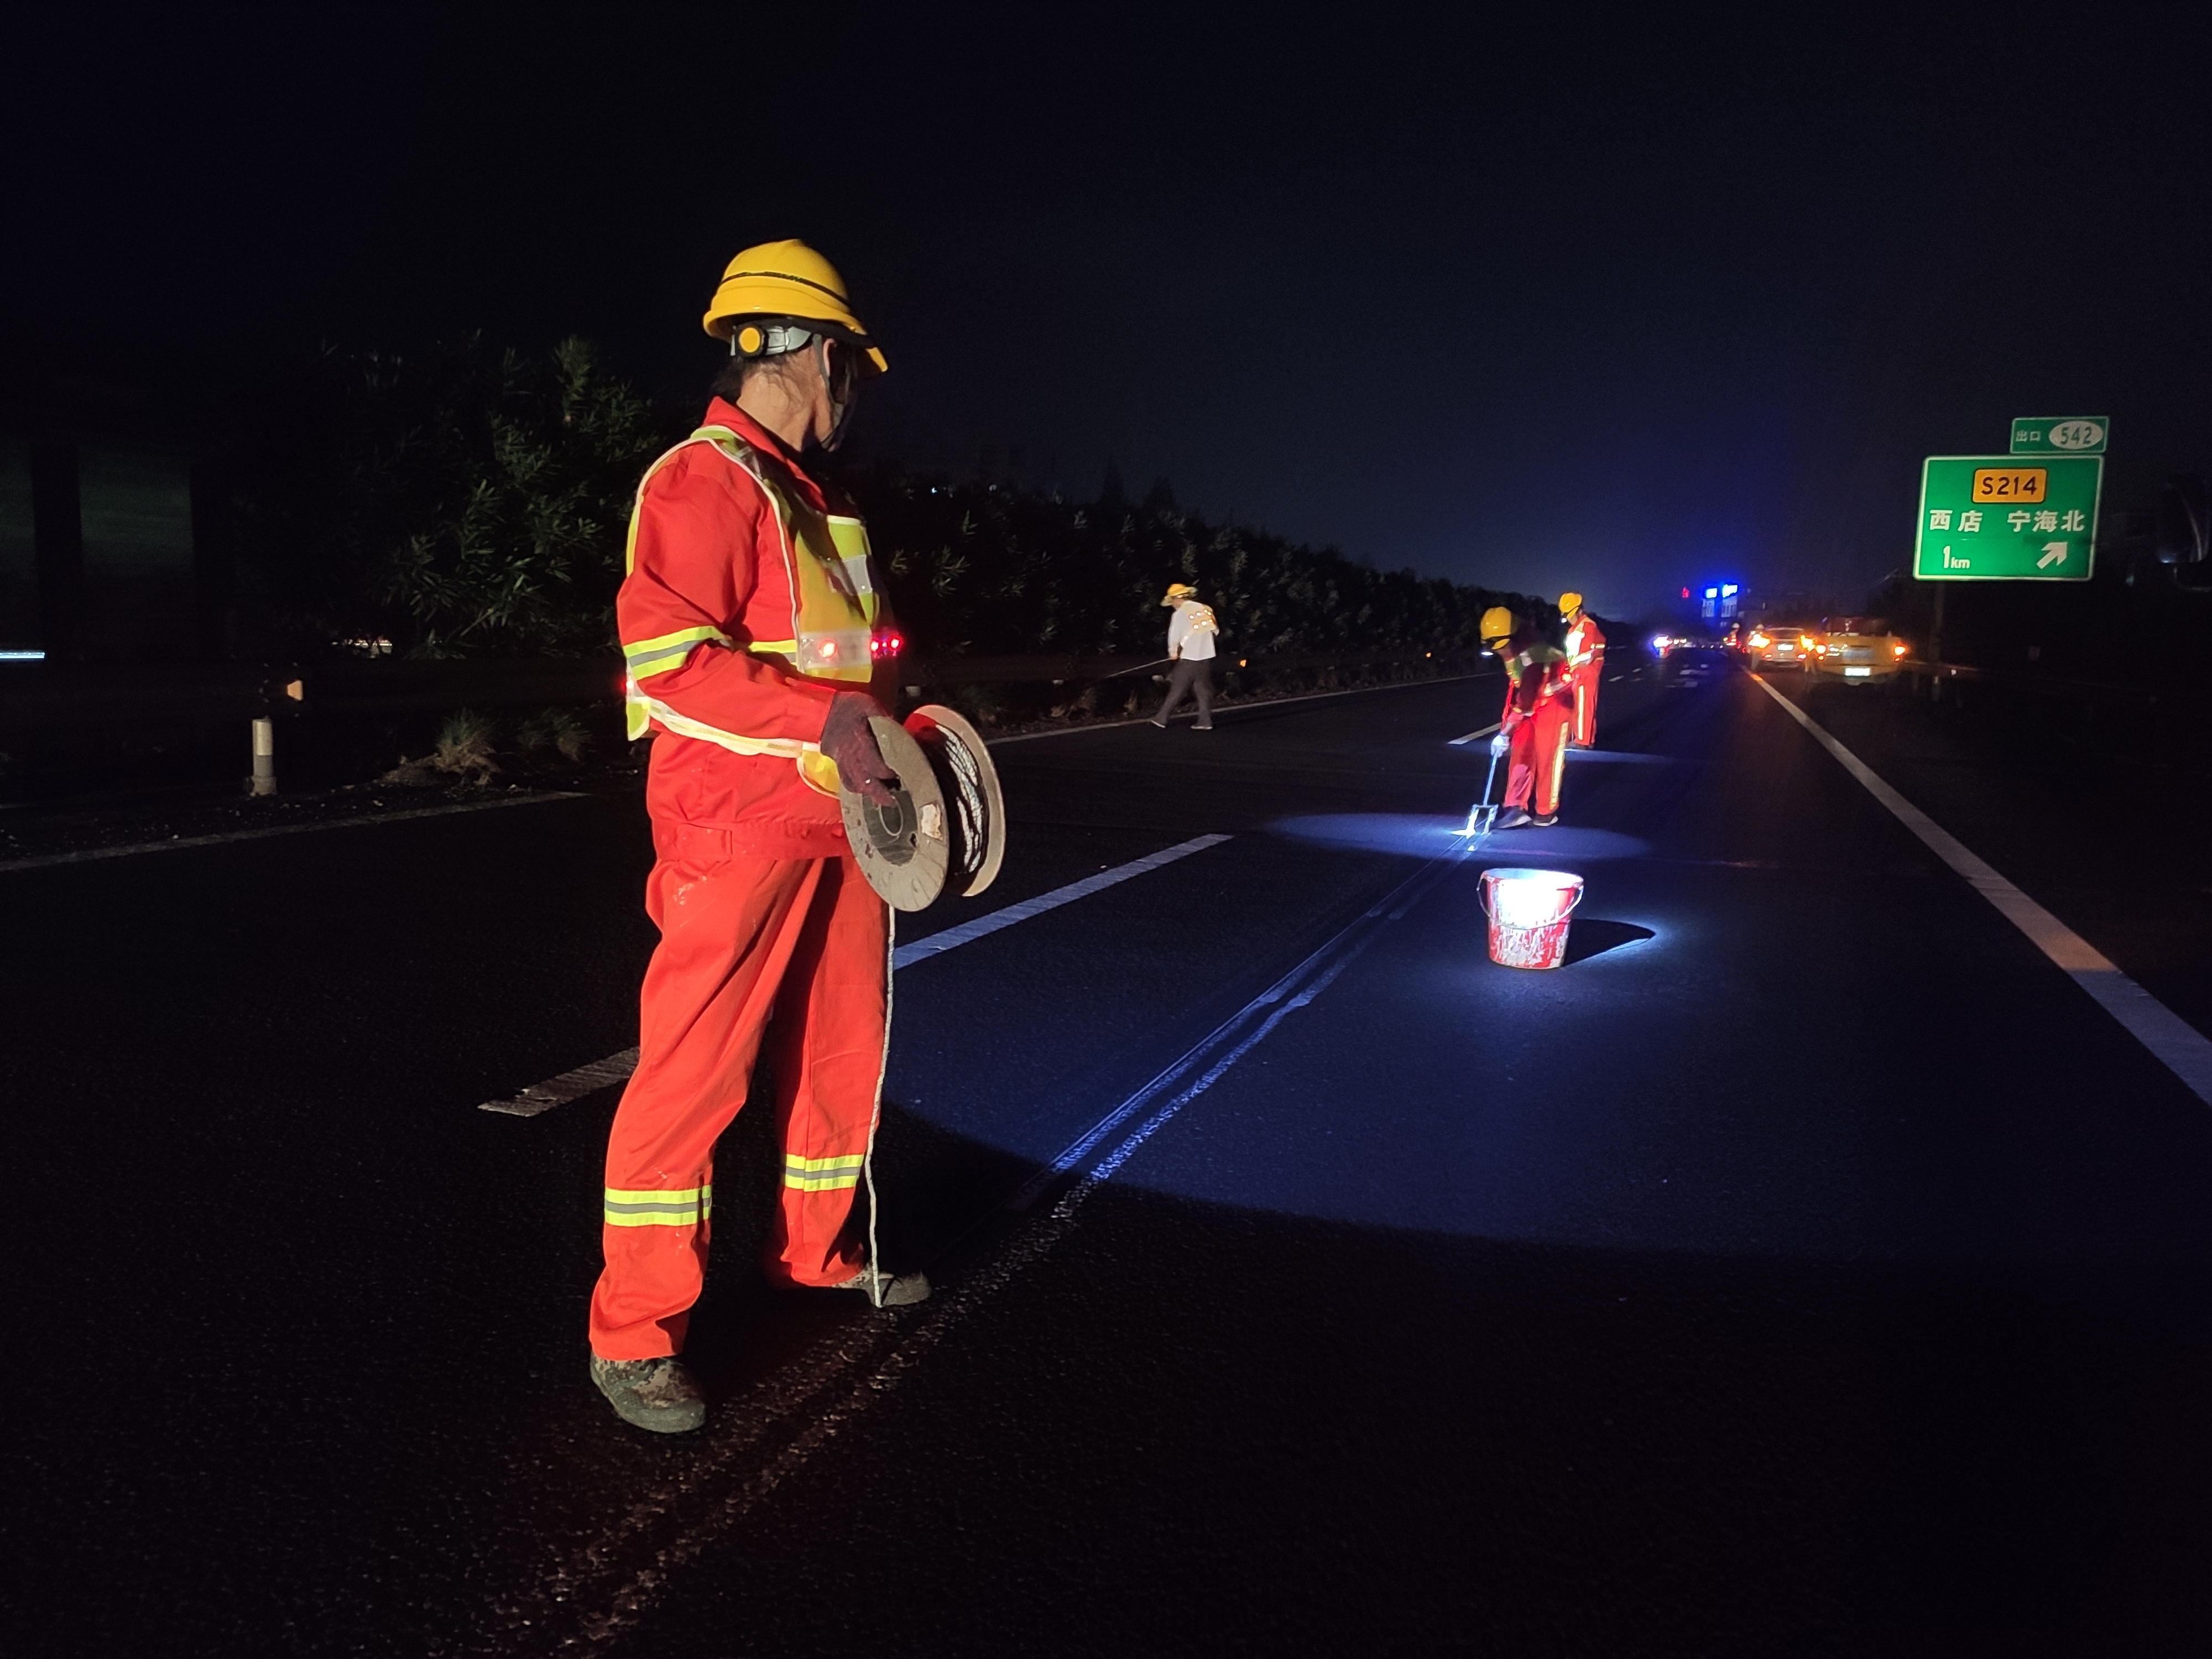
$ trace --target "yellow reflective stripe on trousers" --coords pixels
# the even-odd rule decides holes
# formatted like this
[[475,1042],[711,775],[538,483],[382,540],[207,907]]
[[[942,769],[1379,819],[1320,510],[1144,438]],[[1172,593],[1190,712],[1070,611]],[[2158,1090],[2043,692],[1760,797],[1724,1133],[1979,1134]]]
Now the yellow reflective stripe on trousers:
[[696,1226],[711,1216],[711,1183],[705,1186],[676,1189],[605,1189],[605,1224],[612,1226]]
[[672,670],[686,659],[699,643],[710,641],[728,646],[730,640],[720,629],[710,626],[699,626],[635,642],[625,642],[623,647],[627,667],[635,679]]
[[865,1153],[821,1158],[806,1158],[787,1154],[785,1158],[784,1186],[810,1192],[854,1188],[859,1181],[865,1161]]

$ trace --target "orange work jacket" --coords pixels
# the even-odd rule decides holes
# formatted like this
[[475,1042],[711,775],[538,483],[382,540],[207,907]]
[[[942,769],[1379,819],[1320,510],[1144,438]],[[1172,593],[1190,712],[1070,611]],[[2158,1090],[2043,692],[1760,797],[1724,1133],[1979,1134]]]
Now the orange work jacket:
[[831,702],[839,690],[868,690],[874,672],[871,641],[884,617],[859,516],[830,498],[765,428],[718,397],[700,430],[653,464],[639,487],[616,619],[627,663],[626,699],[632,738],[654,732],[646,798],[653,821],[725,831],[732,852],[769,859],[836,856],[848,850],[836,793],[836,769],[817,745]]

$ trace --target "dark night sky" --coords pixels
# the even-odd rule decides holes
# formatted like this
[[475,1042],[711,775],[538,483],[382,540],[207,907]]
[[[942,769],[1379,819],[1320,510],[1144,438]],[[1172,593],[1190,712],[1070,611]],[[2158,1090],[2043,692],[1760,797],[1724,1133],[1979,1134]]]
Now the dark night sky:
[[1040,9],[1009,15],[814,6],[780,33],[758,7],[470,15],[325,10],[11,22],[3,27],[10,248],[0,276],[0,344],[49,362],[235,383],[324,339],[383,344],[471,326],[523,345],[583,332],[659,391],[690,392],[714,367],[696,319],[723,262],[744,242],[796,233],[837,260],[894,363],[868,416],[872,445],[928,464],[967,465],[981,442],[1023,444],[1086,496],[1114,455],[1133,490],[1164,472],[1186,504],[1425,572],[1533,589],[1583,586],[1598,608],[1631,614],[1707,574],[1849,592],[1902,563],[1921,454],[1998,448],[2012,415],[2103,413],[2115,420],[2107,506],[2147,501],[2165,473],[2212,469],[2212,210],[2204,55],[2194,42],[2110,11],[1961,13],[1884,32],[1779,7],[1727,21],[1574,14],[1540,33],[1473,20],[1444,34],[1379,8],[1264,12],[1214,27],[1200,13]]

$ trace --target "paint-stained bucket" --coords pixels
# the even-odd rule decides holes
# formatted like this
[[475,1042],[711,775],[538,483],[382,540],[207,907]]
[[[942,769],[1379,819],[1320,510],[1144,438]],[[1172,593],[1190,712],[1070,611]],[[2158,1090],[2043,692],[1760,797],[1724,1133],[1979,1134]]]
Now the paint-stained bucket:
[[1573,873],[1528,868],[1497,868],[1486,871],[1481,878],[1481,904],[1488,921],[1488,948],[1492,961],[1504,966],[1535,969],[1557,969],[1564,961],[1571,916],[1584,893],[1583,878]]

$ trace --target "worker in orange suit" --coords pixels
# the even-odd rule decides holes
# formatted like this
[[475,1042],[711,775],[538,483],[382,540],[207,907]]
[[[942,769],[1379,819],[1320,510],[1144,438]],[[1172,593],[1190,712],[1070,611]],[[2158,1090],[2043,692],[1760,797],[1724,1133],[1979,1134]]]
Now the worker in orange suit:
[[853,1225],[856,1192],[868,1170],[887,1048],[890,916],[850,854],[836,792],[839,783],[887,805],[893,775],[868,728],[878,650],[892,636],[871,574],[865,526],[806,471],[806,451],[836,447],[861,382],[886,367],[830,263],[801,241],[747,247],[728,265],[702,322],[731,351],[701,428],[650,467],[638,489],[617,611],[632,738],[653,734],[647,793],[657,861],[647,882],[646,906],[661,936],[642,983],[638,1065],[613,1119],[605,1161],[602,1272],[590,1304],[591,1376],[625,1421],[663,1433],[699,1427],[706,1402],[680,1355],[708,1255],[716,1140],[745,1101],[763,1047],[771,1059],[782,1158],[781,1203],[765,1261],[770,1280],[792,1288],[861,1290],[883,1304],[921,1300],[927,1280],[883,1275]]
[[1583,607],[1583,596],[1572,591],[1560,594],[1559,605],[1565,628],[1565,641],[1572,702],[1572,745],[1584,749],[1594,747],[1597,702],[1602,679],[1606,641],[1602,631]]
[[1508,677],[1504,704],[1492,751],[1508,757],[1508,775],[1503,810],[1495,827],[1501,830],[1530,827],[1547,828],[1556,824],[1572,707],[1565,653],[1545,640],[1532,626],[1522,625],[1502,606],[1486,611],[1480,627],[1486,643],[1499,658]]

